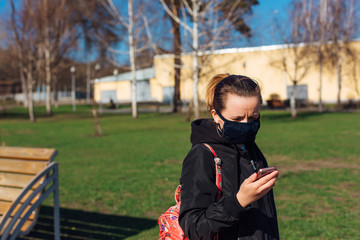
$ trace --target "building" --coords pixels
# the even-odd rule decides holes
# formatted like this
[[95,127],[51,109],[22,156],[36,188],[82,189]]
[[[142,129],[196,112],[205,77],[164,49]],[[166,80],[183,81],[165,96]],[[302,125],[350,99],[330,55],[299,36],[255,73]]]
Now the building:
[[[293,84],[290,79],[294,70],[292,53],[287,45],[272,45],[258,47],[222,49],[199,54],[199,63],[202,64],[199,79],[199,100],[204,101],[206,85],[213,76],[219,73],[225,73],[247,75],[258,81],[261,87],[264,101],[277,94],[282,100],[289,99]],[[137,71],[137,101],[155,101],[168,103],[172,101],[174,90],[174,81],[173,54],[156,55],[153,67]],[[95,81],[95,101],[109,102],[110,98],[119,102],[131,102],[131,72],[118,75],[101,78]],[[341,99],[344,103],[349,100],[359,100],[360,80],[359,82],[360,70],[356,68],[357,64],[354,59],[343,58]],[[320,95],[319,67],[314,61],[303,78],[298,78],[297,84],[296,99],[317,103]],[[324,103],[333,103],[337,102],[338,85],[336,69],[327,63],[323,70],[321,95]],[[193,94],[192,67],[192,54],[184,54],[181,59],[183,66],[181,74],[181,99],[186,102],[191,101]],[[353,49],[360,50],[360,42],[356,41],[351,44]],[[288,71],[285,71],[282,65],[282,61],[287,61]],[[298,71],[301,76],[301,67]]]
[[[125,73],[99,78],[94,81],[94,97],[96,102],[101,103],[109,103],[111,98],[115,103],[126,103],[131,102],[131,83],[132,75],[130,71]],[[146,101],[159,101],[156,97],[156,93],[152,90],[152,86],[156,85],[156,82],[154,68],[147,68],[136,71],[137,86],[137,101],[143,102]]]

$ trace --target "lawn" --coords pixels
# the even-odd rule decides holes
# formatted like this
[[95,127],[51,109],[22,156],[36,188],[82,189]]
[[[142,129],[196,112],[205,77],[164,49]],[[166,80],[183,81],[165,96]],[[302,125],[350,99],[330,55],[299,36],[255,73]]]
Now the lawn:
[[[54,159],[60,163],[60,183],[61,229],[63,239],[157,239],[158,229],[156,218],[173,203],[173,193],[180,176],[182,161],[191,146],[189,141],[190,123],[185,121],[185,114],[152,113],[140,114],[139,119],[134,120],[128,115],[101,115],[100,121],[105,137],[95,137],[94,123],[88,107],[79,105],[77,114],[71,113],[71,106],[63,106],[54,110],[54,115],[50,117],[45,116],[43,108],[36,108],[37,123],[30,123],[26,118],[26,112],[20,108],[10,110],[0,118],[0,140],[11,146],[23,146],[56,148],[60,154]],[[292,120],[287,112],[262,111],[261,128],[256,141],[271,165],[277,165],[281,174],[274,190],[277,206],[281,239],[360,239],[360,173],[360,113],[301,113],[297,119]],[[51,239],[51,201],[47,200],[37,226],[27,239]]]

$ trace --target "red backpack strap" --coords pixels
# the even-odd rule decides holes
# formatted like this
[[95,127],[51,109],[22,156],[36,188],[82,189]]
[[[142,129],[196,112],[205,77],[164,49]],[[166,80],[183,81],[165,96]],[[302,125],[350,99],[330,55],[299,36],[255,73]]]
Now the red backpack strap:
[[221,196],[222,183],[221,168],[221,163],[222,163],[220,158],[219,158],[214,150],[209,144],[205,143],[204,144],[212,153],[214,157],[215,166],[216,174],[216,185],[218,189],[217,201],[218,200],[219,200]]
[[175,202],[178,203],[180,202],[181,189],[181,185],[178,185],[175,191],[174,198],[175,198]]

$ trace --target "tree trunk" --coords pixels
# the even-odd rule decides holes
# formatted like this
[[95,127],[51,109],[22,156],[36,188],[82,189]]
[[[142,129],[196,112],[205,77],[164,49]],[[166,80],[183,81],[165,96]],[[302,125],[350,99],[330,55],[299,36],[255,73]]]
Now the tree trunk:
[[28,98],[29,100],[28,91],[28,85],[25,78],[24,74],[24,66],[23,59],[24,61],[23,49],[23,45],[21,41],[20,40],[16,25],[16,16],[15,5],[13,0],[9,1],[11,8],[11,27],[14,33],[16,42],[16,46],[15,51],[18,57],[19,69],[20,77],[22,85],[22,89],[24,100],[23,105],[24,103],[24,107],[28,107]]
[[51,105],[51,77],[50,58],[50,52],[48,48],[46,48],[45,51],[45,67],[46,81],[45,79],[46,87],[46,111],[47,115],[51,115],[52,114]]
[[88,54],[86,53],[87,66],[86,75],[86,103],[89,104],[90,104],[91,93],[90,80],[90,63],[88,58]]
[[321,0],[320,3],[320,45],[318,46],[319,64],[319,113],[323,112],[322,92],[322,80],[323,62],[324,60],[323,51],[322,47],[326,45],[325,38],[327,21],[326,16],[327,18],[327,10],[328,6],[327,1],[329,0]]
[[[171,20],[173,36],[174,59],[174,91],[173,108],[173,112],[180,112],[181,110],[181,101],[180,90],[181,68],[181,41],[180,28],[180,24],[177,22],[172,18],[170,18]],[[172,13],[177,17],[179,17],[179,7],[176,3],[172,3]]]
[[36,121],[34,113],[33,100],[33,81],[32,74],[30,66],[27,70],[27,74],[28,90],[28,107],[29,119],[31,122],[35,122]]
[[94,135],[99,136],[103,136],[103,135],[100,123],[99,124],[99,120],[96,107],[96,103],[94,99],[92,101],[92,112],[95,124],[95,130],[96,134]]
[[[28,88],[26,80],[24,76],[22,64],[20,64],[20,77],[22,86],[23,100],[23,105],[26,109],[28,106],[28,98],[29,100],[28,93]],[[19,60],[22,61],[22,60],[23,59]]]
[[189,122],[190,122],[192,113],[193,113],[193,101],[190,101],[188,105],[188,109],[186,117],[186,121]]
[[200,118],[199,100],[198,97],[198,87],[199,77],[198,70],[199,72],[198,61],[198,15],[199,7],[198,0],[192,0],[193,12],[193,31],[192,35],[193,39],[193,45],[192,43],[193,49],[193,96],[194,118],[196,119]]
[[73,112],[76,112],[76,76],[75,74],[77,73],[73,72],[72,73],[72,82],[71,80],[72,90],[71,96],[72,102],[72,108]]
[[323,66],[323,62],[322,57],[319,62],[319,104],[318,109],[321,114],[323,111],[322,94],[322,74]]
[[291,93],[290,99],[290,103],[291,113],[292,118],[296,118],[297,117],[296,104],[295,94],[296,92],[296,86],[297,86],[295,82],[293,85],[293,87]]
[[45,37],[44,41],[45,41],[44,47],[45,63],[45,74],[46,94],[46,98],[45,102],[46,106],[46,111],[47,115],[51,115],[52,114],[51,107],[51,68],[50,63],[51,65],[50,54],[50,42],[49,37],[50,39],[49,32],[49,22],[47,17],[48,9],[47,0],[44,1],[44,5],[45,11],[44,9],[45,14],[44,21],[45,21],[44,26],[45,27],[44,32]]
[[341,107],[341,96],[342,80],[341,74],[342,72],[342,57],[339,57],[337,63],[337,68],[336,66],[337,73],[338,87],[337,102],[337,106],[340,111]]
[[53,78],[53,104],[55,108],[58,108],[59,104],[58,95],[58,81],[56,75],[54,75]]
[[132,77],[132,92],[131,96],[132,102],[132,116],[135,120],[138,117],[137,110],[136,87],[136,77],[135,48],[133,38],[133,28],[134,24],[133,23],[133,0],[128,0],[128,4],[129,24],[128,32],[129,34],[129,51],[131,67]]

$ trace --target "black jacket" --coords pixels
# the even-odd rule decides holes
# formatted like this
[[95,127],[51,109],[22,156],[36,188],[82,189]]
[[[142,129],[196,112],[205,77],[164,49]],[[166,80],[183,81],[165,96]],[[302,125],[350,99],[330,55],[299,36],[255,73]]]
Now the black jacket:
[[[253,173],[253,169],[249,161],[253,159],[258,169],[267,166],[266,160],[255,143],[245,145],[246,151],[239,146],[233,144],[224,138],[219,136],[216,131],[216,126],[212,119],[200,119],[192,122],[192,130],[191,137],[192,147],[185,159],[183,163],[182,172],[180,181],[182,186],[181,197],[181,204],[179,220],[180,225],[190,240],[203,239],[213,239],[216,233],[220,233],[219,239],[229,240],[236,239],[279,239],[277,220],[275,205],[272,190],[260,199],[244,209],[238,202],[236,196],[242,182]],[[217,188],[215,182],[216,177],[213,156],[209,149],[201,143],[207,143],[213,147],[217,155],[222,161],[222,197],[217,202]]]

